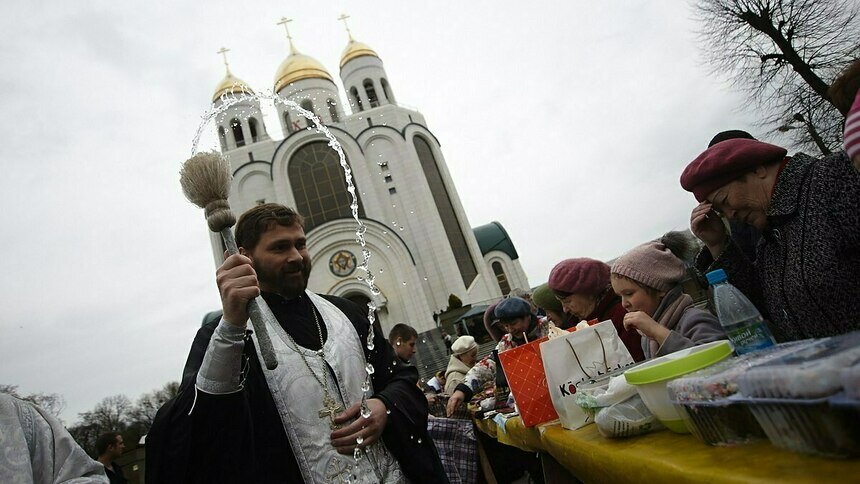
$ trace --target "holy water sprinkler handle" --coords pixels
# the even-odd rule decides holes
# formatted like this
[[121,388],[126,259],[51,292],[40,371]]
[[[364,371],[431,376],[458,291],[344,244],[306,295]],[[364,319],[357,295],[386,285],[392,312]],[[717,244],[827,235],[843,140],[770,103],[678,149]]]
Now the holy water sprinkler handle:
[[[256,333],[260,351],[267,369],[272,370],[277,369],[278,363],[274,354],[274,350],[266,324],[266,319],[261,308],[259,300],[261,300],[263,296],[256,296],[258,297],[248,302],[247,310],[252,323],[252,327]],[[238,253],[238,249],[233,232],[231,227],[226,227],[219,232],[230,255]]]
[[[228,162],[220,155],[213,152],[198,153],[184,163],[180,171],[180,183],[187,199],[203,209],[210,230],[220,234],[229,254],[236,254],[238,250],[232,229],[236,219],[227,200],[229,193],[231,176]],[[248,303],[247,310],[259,344],[259,349],[267,369],[274,370],[278,365],[266,323],[267,319],[261,307],[266,304],[260,295]]]

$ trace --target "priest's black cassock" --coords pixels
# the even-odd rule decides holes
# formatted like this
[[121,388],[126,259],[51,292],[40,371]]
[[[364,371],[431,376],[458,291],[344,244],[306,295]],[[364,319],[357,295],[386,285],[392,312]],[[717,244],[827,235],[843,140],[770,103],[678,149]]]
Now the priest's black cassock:
[[[242,391],[224,395],[214,395],[195,390],[196,379],[211,337],[221,318],[219,311],[206,318],[193,343],[184,371],[179,393],[158,411],[146,441],[146,479],[148,483],[188,482],[297,483],[303,479],[261,367],[253,341],[246,335],[242,368],[245,379]],[[344,313],[356,329],[366,358],[375,368],[372,378],[374,397],[383,401],[390,412],[382,439],[390,453],[397,459],[404,475],[412,482],[448,482],[434,444],[427,434],[428,405],[426,399],[417,386],[418,374],[416,367],[400,363],[384,336],[376,332],[372,352],[365,347],[370,325],[361,307],[343,298],[321,295]],[[315,310],[306,295],[289,301],[276,294],[262,293],[283,328],[303,347],[313,350],[320,349],[319,335],[311,311]],[[329,336],[323,323],[323,340]]]

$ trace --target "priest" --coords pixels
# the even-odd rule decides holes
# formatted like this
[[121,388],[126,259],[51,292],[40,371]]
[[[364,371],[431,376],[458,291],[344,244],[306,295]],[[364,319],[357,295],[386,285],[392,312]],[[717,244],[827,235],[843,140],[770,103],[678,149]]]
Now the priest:
[[[222,300],[222,311],[206,318],[193,343],[185,368],[179,394],[159,410],[147,439],[146,482],[254,482],[259,483],[316,482],[447,482],[437,451],[427,432],[428,405],[417,386],[418,374],[414,366],[401,364],[381,333],[375,332],[372,345],[366,344],[370,328],[364,309],[343,298],[316,294],[306,289],[311,267],[301,215],[279,204],[262,204],[241,215],[235,231],[240,253],[227,257],[215,276]],[[261,294],[278,323],[268,325],[279,366],[274,370],[267,370],[257,349],[256,336],[247,326],[247,303]]]

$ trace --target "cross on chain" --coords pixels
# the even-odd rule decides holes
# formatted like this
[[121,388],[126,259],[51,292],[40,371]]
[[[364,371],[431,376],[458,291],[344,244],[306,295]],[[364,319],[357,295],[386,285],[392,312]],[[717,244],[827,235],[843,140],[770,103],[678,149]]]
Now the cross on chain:
[[319,412],[319,419],[329,418],[330,422],[330,427],[333,431],[341,426],[335,423],[335,417],[344,411],[344,407],[339,404],[331,397],[327,394],[324,394],[323,407]]

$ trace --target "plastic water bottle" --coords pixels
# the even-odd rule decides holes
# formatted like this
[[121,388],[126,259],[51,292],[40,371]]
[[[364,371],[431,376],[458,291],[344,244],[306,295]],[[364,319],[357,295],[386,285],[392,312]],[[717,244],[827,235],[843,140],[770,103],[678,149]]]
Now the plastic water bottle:
[[742,292],[728,282],[726,272],[721,269],[709,272],[706,276],[712,288],[713,300],[719,320],[738,355],[751,352],[775,345],[775,341],[759,311]]

